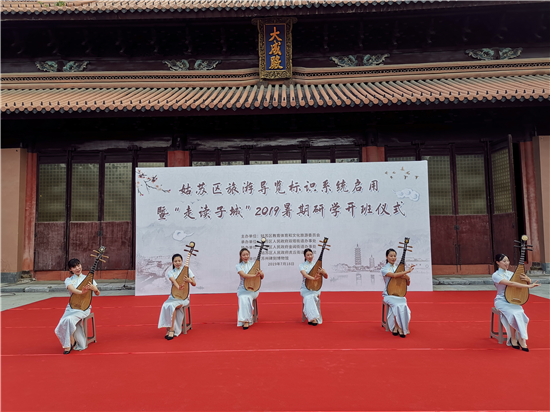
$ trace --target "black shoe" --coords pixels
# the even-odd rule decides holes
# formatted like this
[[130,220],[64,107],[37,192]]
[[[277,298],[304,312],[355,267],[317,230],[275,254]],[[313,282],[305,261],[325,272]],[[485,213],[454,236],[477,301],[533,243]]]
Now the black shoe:
[[244,326],[242,327],[244,331],[245,330],[249,329],[249,326]]
[[316,326],[320,323],[313,323],[312,321],[311,325]]
[[404,334],[399,333],[399,336],[402,338],[406,338],[406,335]]
[[512,348],[516,349],[520,349],[520,345],[519,344],[517,345],[513,345],[513,344],[510,338],[509,341],[509,342],[512,347]]
[[64,355],[69,354],[70,354],[72,350],[76,345],[77,342],[75,341],[74,343],[68,351],[66,349],[63,353]]
[[395,336],[399,335],[400,334],[396,331],[393,331],[392,329],[392,335]]
[[167,335],[164,337],[168,340],[170,340],[174,339],[175,335],[174,337],[174,332],[168,332],[173,334],[171,335],[173,336]]
[[313,325],[313,322],[309,321],[308,322],[309,325]]
[[519,345],[522,351],[529,352],[529,348],[527,347],[523,347],[520,345]]

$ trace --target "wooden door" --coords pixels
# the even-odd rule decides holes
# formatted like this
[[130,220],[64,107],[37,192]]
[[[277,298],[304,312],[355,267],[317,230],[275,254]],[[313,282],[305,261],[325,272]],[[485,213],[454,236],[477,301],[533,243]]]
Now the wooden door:
[[446,149],[429,151],[422,156],[422,160],[428,160],[429,197],[430,217],[431,244],[432,252],[432,264],[437,265],[453,265],[457,264],[458,258],[458,246],[456,230],[456,223],[455,203],[453,187],[453,181],[454,179],[451,152],[448,148]]
[[488,143],[488,148],[489,182],[492,204],[490,210],[490,215],[492,230],[492,255],[502,253],[507,255],[512,263],[517,264],[515,257],[514,243],[513,241],[518,239],[517,224],[517,212],[515,192],[515,174],[514,167],[512,137],[508,136],[507,138],[493,143]]
[[61,271],[66,269],[66,252],[65,254],[66,245],[65,241],[66,235],[66,226],[65,222],[37,222],[35,225],[35,239],[34,262],[34,270],[57,270]]
[[456,148],[454,161],[456,178],[455,183],[457,214],[456,218],[458,254],[458,265],[486,264],[492,262],[491,234],[490,221],[488,211],[488,203],[487,172],[484,149],[481,145],[477,148]]
[[476,264],[484,264],[492,262],[491,251],[491,228],[487,205],[487,193],[485,155],[482,146],[475,148],[456,148],[451,145],[448,149],[424,150],[422,159],[428,161],[428,168],[430,203],[430,213],[432,252],[432,263],[436,265],[457,265]]

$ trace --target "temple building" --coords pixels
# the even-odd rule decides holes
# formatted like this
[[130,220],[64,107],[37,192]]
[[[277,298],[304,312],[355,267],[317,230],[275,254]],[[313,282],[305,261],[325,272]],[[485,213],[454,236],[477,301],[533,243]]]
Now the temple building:
[[[102,244],[107,245],[110,258],[103,266],[99,278],[134,279],[135,267],[135,168],[314,163],[382,162],[428,160],[432,274],[492,274],[494,253],[505,253],[518,262],[513,242],[525,233],[533,247],[527,265],[550,272],[550,62],[550,16],[548,3],[537,1],[236,0],[46,1],[1,1],[2,229],[2,281],[15,281],[24,273],[41,280],[64,280],[69,257],[88,256]],[[93,261],[92,257],[82,259],[85,267]]]

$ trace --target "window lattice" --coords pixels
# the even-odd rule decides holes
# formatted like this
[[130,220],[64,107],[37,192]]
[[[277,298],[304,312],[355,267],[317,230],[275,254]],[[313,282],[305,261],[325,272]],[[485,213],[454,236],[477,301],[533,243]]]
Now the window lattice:
[[478,155],[456,155],[458,210],[458,215],[478,215],[487,213],[486,200],[485,170],[484,165],[484,156],[480,154]]
[[449,156],[423,156],[422,159],[428,161],[429,202],[430,210],[430,215],[452,215],[452,191],[450,171],[450,160]]
[[250,165],[260,165],[273,164],[273,161],[271,160],[250,160]]
[[105,163],[105,170],[104,221],[131,221],[131,202],[132,198],[131,194],[132,186],[132,163]]
[[165,167],[165,162],[138,162],[138,168],[150,168]]
[[413,156],[406,156],[404,157],[388,157],[388,159],[386,159],[390,162],[399,161],[414,161],[417,159]]
[[66,179],[66,164],[41,164],[39,167],[38,186],[39,184],[38,205],[38,222],[52,222],[65,221]]
[[192,163],[192,167],[197,167],[210,166],[214,166],[216,165],[215,161],[193,161]]
[[238,160],[234,161],[221,161],[221,165],[224,166],[242,165],[244,165],[245,164],[243,160]]
[[513,212],[511,187],[510,180],[509,157],[507,149],[504,149],[492,154],[491,158],[492,168],[493,187],[494,209],[495,214],[509,213]]
[[98,221],[98,216],[99,164],[73,164],[72,169],[71,221]]
[[340,159],[336,159],[336,163],[352,163],[359,162],[359,159],[357,158],[338,158]]

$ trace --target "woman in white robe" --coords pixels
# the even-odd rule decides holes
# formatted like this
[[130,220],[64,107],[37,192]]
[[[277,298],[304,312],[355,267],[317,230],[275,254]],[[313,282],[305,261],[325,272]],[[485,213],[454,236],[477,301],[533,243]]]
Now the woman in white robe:
[[[181,334],[185,307],[189,305],[189,296],[185,300],[174,298],[171,294],[168,299],[163,304],[159,318],[158,329],[166,328],[166,332],[165,339],[171,340]],[[177,279],[183,268],[183,257],[179,253],[172,256],[173,269],[166,273],[166,277],[170,282],[174,286],[180,290],[184,289],[185,285],[179,285]],[[184,277],[184,282],[191,284],[192,286],[196,286],[196,281],[193,273],[190,268],[188,271],[188,277]]]
[[310,273],[315,263],[313,263],[313,253],[311,249],[308,248],[304,250],[305,261],[298,267],[303,278],[300,293],[303,298],[303,310],[304,314],[308,320],[308,324],[315,326],[323,322],[320,307],[320,298],[321,290],[315,291],[309,290],[306,286],[306,279],[317,280],[322,276],[327,279],[329,274],[321,267],[317,273],[311,274]]
[[[64,350],[63,354],[69,354],[73,349],[82,351],[87,348],[87,338],[84,333],[82,322],[91,312],[91,305],[87,310],[83,311],[78,309],[74,309],[68,304],[63,315],[56,328],[55,332]],[[77,259],[71,259],[68,263],[69,270],[72,275],[65,280],[65,284],[70,294],[82,294],[94,292],[96,296],[100,296],[100,292],[95,281],[89,283],[81,290],[76,289],[87,276],[82,274],[82,267],[81,262]]]
[[509,303],[505,297],[505,292],[506,286],[511,286],[521,288],[533,288],[541,285],[536,282],[531,284],[531,280],[526,274],[520,275],[521,280],[527,282],[527,284],[509,281],[514,273],[507,270],[510,264],[508,257],[503,254],[496,254],[495,261],[498,270],[492,274],[492,279],[497,289],[497,294],[494,301],[495,307],[503,314],[502,321],[508,335],[507,345],[528,352],[529,350],[526,342],[528,338],[527,327],[529,319],[525,314],[522,306]]
[[236,266],[236,270],[240,276],[240,283],[237,292],[239,306],[238,311],[238,319],[237,326],[240,327],[242,326],[243,330],[247,330],[253,323],[253,300],[257,298],[259,294],[259,290],[255,292],[246,289],[244,285],[245,278],[252,278],[259,276],[262,280],[264,277],[264,273],[260,270],[254,275],[250,275],[248,274],[254,263],[250,261],[250,253],[248,249],[242,248],[239,253],[240,261]]
[[409,332],[409,324],[411,316],[411,312],[408,307],[406,297],[401,297],[388,295],[387,288],[389,283],[392,278],[405,278],[408,286],[410,283],[410,277],[407,275],[413,270],[415,265],[411,265],[408,270],[401,272],[395,272],[398,266],[396,265],[397,255],[395,249],[388,249],[386,252],[386,264],[381,270],[382,275],[384,276],[385,286],[383,293],[383,301],[390,306],[387,315],[388,326],[394,336],[398,335],[404,339]]

